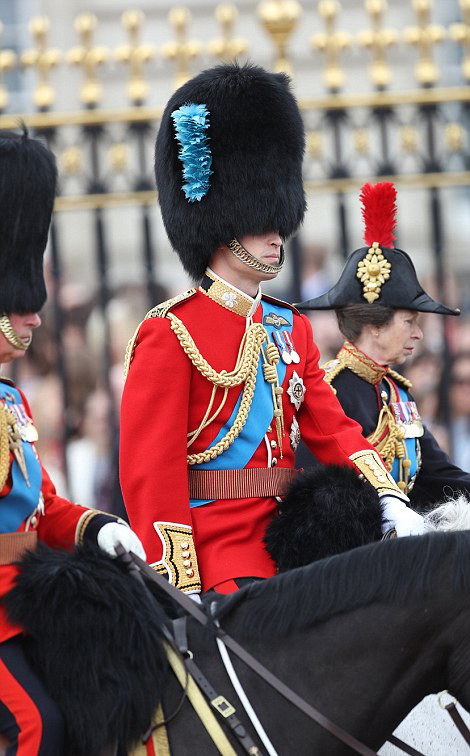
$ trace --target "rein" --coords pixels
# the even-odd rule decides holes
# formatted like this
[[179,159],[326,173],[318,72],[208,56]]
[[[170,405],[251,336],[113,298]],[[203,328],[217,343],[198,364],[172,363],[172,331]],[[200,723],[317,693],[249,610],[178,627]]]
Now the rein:
[[[378,754],[341,728],[303,699],[265,667],[230,636],[221,629],[214,625],[211,629],[234,654],[279,693],[312,720],[318,724],[357,753],[367,756],[378,756]],[[115,549],[134,574],[136,568],[154,582],[203,627],[207,627],[209,623],[207,615],[197,606],[195,602],[157,573],[148,564],[133,553],[118,547]]]
[[[217,638],[251,669],[274,689],[308,717],[357,753],[367,756],[378,756],[378,754],[332,721],[297,694],[264,666],[235,640],[221,629],[219,625],[213,624],[211,630]],[[184,593],[172,585],[139,557],[132,552],[126,552],[120,544],[116,549],[118,555],[126,564],[130,572],[142,582],[142,573],[155,583],[189,615],[205,628],[209,625],[209,620],[205,612],[200,609],[197,604]],[[465,741],[470,745],[470,731],[457,709],[455,699],[445,706],[439,702],[439,706],[446,710]],[[209,685],[206,679],[192,660],[192,653],[187,656],[182,652],[181,643],[176,643],[176,650],[183,659],[187,674],[193,676],[202,688]],[[387,741],[411,756],[424,756],[422,753],[392,734]],[[237,737],[236,728],[242,724],[233,718],[232,730]],[[174,648],[175,641],[169,636],[168,640]],[[256,754],[257,750],[246,751]],[[243,736],[240,741],[244,747]]]

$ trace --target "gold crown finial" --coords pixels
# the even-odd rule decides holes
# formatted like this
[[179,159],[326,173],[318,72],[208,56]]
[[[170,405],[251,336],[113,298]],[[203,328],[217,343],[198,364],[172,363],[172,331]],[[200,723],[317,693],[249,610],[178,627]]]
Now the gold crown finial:
[[81,39],[81,45],[73,48],[67,53],[67,59],[70,64],[82,67],[84,76],[80,94],[81,101],[88,107],[92,108],[96,106],[101,98],[102,92],[102,88],[97,79],[95,69],[107,61],[109,56],[108,48],[101,46],[97,46],[93,47],[93,37],[97,24],[97,19],[95,15],[91,13],[82,13],[75,20],[74,27]]
[[13,69],[16,63],[17,57],[13,51],[8,49],[5,50],[1,49],[1,45],[3,38],[4,25],[0,20],[0,113],[2,113],[7,105],[9,100],[9,95],[4,83],[4,73],[9,70]]
[[149,85],[144,79],[142,70],[144,64],[156,57],[156,47],[149,44],[139,43],[139,37],[141,29],[145,19],[144,13],[139,10],[128,10],[123,13],[121,18],[122,24],[129,34],[129,40],[128,44],[118,47],[115,51],[115,57],[118,61],[129,65],[130,76],[127,91],[129,98],[134,105],[139,105],[143,103],[148,95]]
[[433,59],[433,53],[434,45],[444,39],[445,35],[445,30],[442,26],[430,23],[430,16],[432,5],[432,0],[413,0],[413,7],[417,15],[418,26],[405,28],[405,41],[409,44],[416,46],[418,49],[419,57],[415,69],[415,74],[419,83],[426,87],[434,85],[437,81],[439,77],[438,69]]
[[460,5],[462,12],[462,21],[451,25],[450,30],[450,34],[452,38],[463,46],[463,57],[461,65],[461,70],[464,78],[468,83],[470,80],[470,0],[460,0]]
[[385,89],[391,81],[391,70],[386,61],[385,55],[385,51],[396,42],[397,36],[395,31],[382,26],[383,15],[387,8],[387,0],[365,0],[365,7],[367,12],[371,18],[371,28],[360,32],[358,37],[360,45],[372,51],[372,61],[370,69],[371,80],[379,90]]
[[239,14],[236,6],[229,4],[221,4],[216,7],[215,11],[215,15],[222,28],[222,37],[211,40],[208,44],[208,50],[214,56],[224,61],[228,62],[245,53],[248,49],[248,45],[247,41],[241,38],[233,36],[233,28]]
[[335,31],[336,19],[341,9],[341,4],[336,0],[321,0],[318,4],[318,11],[324,20],[326,25],[326,32],[313,35],[311,39],[311,44],[314,50],[318,50],[325,54],[325,65],[324,80],[327,88],[334,93],[338,92],[341,88],[344,82],[344,74],[340,66],[339,59],[339,54],[350,46],[351,37],[347,32]]
[[267,31],[271,37],[277,50],[277,56],[272,69],[277,72],[284,72],[290,75],[293,75],[293,65],[287,54],[287,46],[290,38],[297,25],[299,19],[302,13],[302,8],[300,4],[297,0],[263,0],[258,7],[257,12],[259,17]]
[[187,30],[191,20],[191,13],[187,8],[181,7],[173,7],[168,14],[168,19],[171,25],[175,28],[177,40],[165,44],[163,48],[163,55],[167,58],[176,62],[177,66],[177,70],[175,78],[175,88],[179,87],[183,84],[190,78],[189,63],[200,54],[202,46],[200,42],[187,39]]
[[29,24],[29,31],[36,44],[36,49],[30,49],[24,52],[21,57],[21,64],[25,67],[31,67],[37,69],[38,75],[38,82],[34,92],[33,99],[35,105],[41,110],[46,110],[53,104],[55,97],[55,92],[49,81],[49,73],[52,68],[58,65],[61,58],[61,54],[59,50],[52,48],[47,48],[47,36],[50,26],[49,19],[43,16],[32,19]]

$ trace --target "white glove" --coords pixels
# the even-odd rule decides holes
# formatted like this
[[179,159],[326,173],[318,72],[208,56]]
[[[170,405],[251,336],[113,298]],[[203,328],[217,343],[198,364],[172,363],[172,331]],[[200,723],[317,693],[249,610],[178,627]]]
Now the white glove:
[[420,535],[426,532],[425,530],[423,517],[396,498],[388,495],[380,498],[380,503],[382,507],[382,511],[385,521],[382,526],[382,532],[385,533],[391,528],[395,527],[398,537],[413,535]]
[[202,601],[199,593],[189,593],[185,594],[188,595],[190,599],[192,599],[195,603],[200,604],[202,604]]
[[137,536],[128,526],[123,523],[113,522],[108,522],[99,529],[97,536],[97,543],[101,550],[113,558],[117,556],[115,547],[120,543],[126,551],[131,551],[146,562],[146,554],[142,544]]

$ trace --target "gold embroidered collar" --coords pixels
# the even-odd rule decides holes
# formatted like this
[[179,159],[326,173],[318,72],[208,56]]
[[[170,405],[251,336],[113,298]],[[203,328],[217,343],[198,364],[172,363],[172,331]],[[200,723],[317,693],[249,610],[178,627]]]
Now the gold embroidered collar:
[[254,299],[228,283],[216,275],[208,268],[205,273],[200,285],[199,290],[215,302],[230,311],[245,318],[253,314],[259,301],[259,295]]
[[389,371],[388,366],[383,366],[378,364],[360,350],[351,342],[345,341],[337,355],[337,357],[341,364],[347,367],[353,372],[371,384],[374,385],[379,383]]

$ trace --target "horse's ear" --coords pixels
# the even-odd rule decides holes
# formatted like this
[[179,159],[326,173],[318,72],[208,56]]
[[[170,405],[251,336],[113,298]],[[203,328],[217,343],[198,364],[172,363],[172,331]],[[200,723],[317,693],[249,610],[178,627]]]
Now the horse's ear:
[[293,481],[277,515],[268,526],[264,540],[268,552],[275,562],[280,572],[306,565],[314,561],[381,539],[382,535],[382,512],[377,493],[371,485],[359,479],[355,471],[345,467],[329,466],[316,468],[302,473]]

